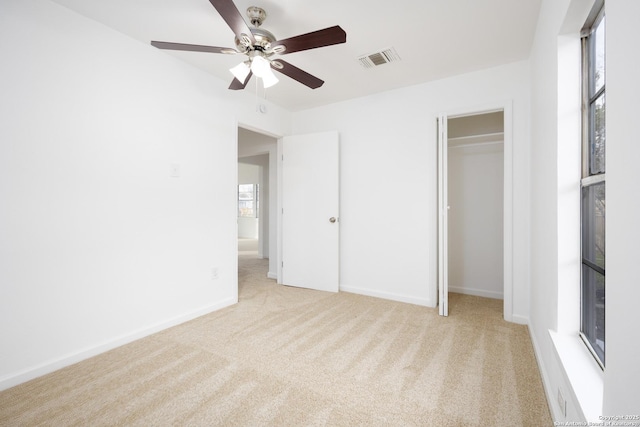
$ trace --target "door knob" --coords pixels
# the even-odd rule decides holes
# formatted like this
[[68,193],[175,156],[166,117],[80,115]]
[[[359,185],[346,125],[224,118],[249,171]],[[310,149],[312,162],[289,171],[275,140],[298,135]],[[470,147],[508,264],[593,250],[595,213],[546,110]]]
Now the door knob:
[[328,220],[332,223],[334,223],[338,220],[334,217],[332,217]]

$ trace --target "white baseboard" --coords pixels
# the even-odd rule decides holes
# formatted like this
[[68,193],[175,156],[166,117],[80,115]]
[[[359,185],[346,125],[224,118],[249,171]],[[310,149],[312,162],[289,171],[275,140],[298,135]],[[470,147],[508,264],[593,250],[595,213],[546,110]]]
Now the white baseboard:
[[490,298],[495,299],[503,299],[503,292],[489,291],[481,289],[461,287],[457,287],[449,285],[448,289],[450,293],[451,292],[482,297]]
[[565,420],[565,416],[561,412],[557,404],[555,391],[552,388],[552,384],[541,353],[540,348],[530,323],[527,324],[538,367],[541,374],[542,381],[549,408],[551,412],[552,418],[555,421]]
[[268,272],[267,274],[267,278],[277,280],[277,275],[276,273]]
[[369,296],[390,300],[424,306],[433,308],[436,304],[429,299],[425,298],[419,298],[411,296],[378,291],[362,288],[340,285],[340,291]]
[[186,322],[237,303],[237,299],[229,298],[216,303],[169,319],[165,321],[159,322],[149,327],[136,330],[98,345],[80,350],[54,360],[49,361],[24,370],[20,372],[8,375],[0,379],[0,391],[7,389],[28,381],[55,371],[87,359],[113,349],[169,328]]
[[511,322],[514,323],[524,325],[529,325],[529,318],[524,316],[513,314],[512,313],[512,317]]

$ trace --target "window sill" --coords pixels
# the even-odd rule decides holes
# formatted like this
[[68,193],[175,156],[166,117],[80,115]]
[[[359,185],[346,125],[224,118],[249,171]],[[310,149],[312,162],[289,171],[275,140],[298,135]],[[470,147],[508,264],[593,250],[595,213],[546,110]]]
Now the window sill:
[[577,412],[582,414],[585,420],[595,422],[600,421],[599,417],[602,413],[603,399],[603,372],[578,335],[558,333],[550,330],[550,335],[557,356],[566,379],[572,388],[572,392],[578,405]]

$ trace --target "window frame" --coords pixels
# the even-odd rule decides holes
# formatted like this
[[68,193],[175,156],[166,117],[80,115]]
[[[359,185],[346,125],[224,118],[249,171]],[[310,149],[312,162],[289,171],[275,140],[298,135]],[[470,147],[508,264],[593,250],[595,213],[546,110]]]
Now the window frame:
[[[580,194],[583,199],[585,189],[594,186],[604,184],[605,190],[603,200],[606,200],[606,51],[604,66],[604,79],[601,87],[595,91],[595,71],[596,66],[595,41],[595,34],[598,28],[605,18],[604,0],[598,0],[595,5],[581,33],[582,45],[582,167],[582,175],[580,183]],[[585,227],[596,228],[593,220],[587,221],[587,217],[593,211],[585,212],[584,200],[580,202],[581,229],[580,298],[580,336],[602,370],[605,366],[606,332],[606,323],[603,322],[603,348],[600,352],[595,349],[585,331],[584,321],[587,302],[584,294],[585,282],[584,271],[585,267],[603,276],[604,290],[603,300],[605,304],[604,310],[606,314],[606,281],[605,268],[592,263],[584,254],[584,245]],[[603,126],[604,130],[604,141],[602,170],[594,170],[595,121],[596,102],[600,99],[604,100],[605,121]],[[606,203],[603,207],[604,216],[603,233],[606,228]],[[606,261],[606,248],[604,253],[603,266]],[[594,307],[592,314],[594,318],[597,314]],[[606,33],[606,20],[604,29]]]

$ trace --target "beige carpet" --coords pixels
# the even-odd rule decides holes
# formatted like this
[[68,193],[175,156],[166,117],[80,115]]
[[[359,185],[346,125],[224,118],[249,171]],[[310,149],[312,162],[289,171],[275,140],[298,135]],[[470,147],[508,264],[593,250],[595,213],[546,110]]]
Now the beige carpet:
[[0,393],[0,426],[66,425],[89,426],[113,425],[166,426],[313,426],[548,426],[552,424],[527,329],[501,320],[501,301],[450,294],[450,317],[442,318],[432,309],[346,293],[334,294],[279,286],[265,278],[266,262],[245,254],[240,261],[240,303]]

